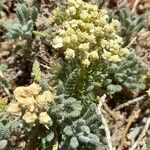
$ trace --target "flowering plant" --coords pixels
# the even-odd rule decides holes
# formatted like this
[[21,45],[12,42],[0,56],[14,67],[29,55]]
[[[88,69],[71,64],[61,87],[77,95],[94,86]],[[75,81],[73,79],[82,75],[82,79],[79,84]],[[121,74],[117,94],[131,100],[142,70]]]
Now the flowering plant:
[[[109,22],[109,17],[106,9],[99,10],[97,6],[92,4],[86,3],[81,0],[69,0],[67,6],[64,10],[57,9],[52,12],[52,16],[50,16],[50,23],[51,25],[55,23],[59,25],[56,32],[56,36],[53,37],[52,46],[56,49],[61,49],[63,52],[67,60],[73,60],[77,63],[82,66],[88,67],[95,64],[103,59],[110,62],[115,63],[122,61],[126,57],[129,52],[127,48],[122,47],[123,42],[122,38],[118,34],[118,29],[120,28],[120,24],[118,20],[113,19]],[[65,16],[63,20],[58,22],[64,15]],[[63,16],[60,16],[61,13]]]
[[8,112],[9,112],[13,115],[21,116],[24,121],[28,124],[34,125],[37,120],[38,120],[40,124],[44,124],[45,125],[52,121],[51,120],[51,119],[47,113],[48,105],[49,103],[53,102],[54,98],[53,94],[49,91],[44,91],[41,95],[40,93],[41,87],[37,84],[34,83],[26,87],[17,87],[14,91],[14,96],[16,100],[16,102],[11,102],[8,108]]

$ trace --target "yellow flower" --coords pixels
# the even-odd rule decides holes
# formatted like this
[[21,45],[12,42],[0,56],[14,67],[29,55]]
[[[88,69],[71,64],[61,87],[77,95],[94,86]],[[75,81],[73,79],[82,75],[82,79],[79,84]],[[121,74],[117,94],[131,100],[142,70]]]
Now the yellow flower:
[[90,4],[90,6],[89,4],[90,8],[94,11],[98,11],[98,7],[99,6],[95,5]]
[[115,19],[112,19],[112,23],[111,21],[112,26],[116,27],[114,28],[119,28],[121,25],[119,21]]
[[71,27],[69,22],[68,21],[64,21],[62,25],[64,27],[67,29]]
[[26,123],[30,124],[34,124],[35,122],[38,118],[36,114],[34,114],[36,113],[26,112],[23,117],[23,121],[24,119]]
[[88,20],[89,18],[89,14],[87,10],[83,10],[80,14],[80,19],[84,21]]
[[104,48],[108,48],[109,46],[109,42],[107,40],[103,39],[101,41],[101,47]]
[[93,18],[97,18],[98,16],[98,11],[96,10],[97,11],[92,11],[91,14],[92,19]]
[[[68,0],[68,4],[65,12],[62,11],[66,16],[62,22],[62,24],[58,24],[58,25],[63,32],[60,33],[58,29],[56,32],[56,35],[60,35],[53,38],[53,47],[56,48],[61,48],[62,46],[62,49],[67,60],[68,59],[72,59],[76,58],[75,62],[76,60],[78,64],[82,64],[86,66],[90,66],[90,61],[94,60],[99,59],[99,56],[97,51],[96,51],[100,46],[101,50],[101,51],[108,50],[103,53],[102,57],[108,61],[117,62],[122,60],[122,58],[126,57],[127,53],[127,49],[122,48],[123,40],[118,34],[117,30],[120,26],[120,25],[119,21],[114,19],[113,18],[111,22],[108,21],[109,14],[108,16],[108,11],[105,9],[101,9],[99,10],[97,6],[89,3],[87,3],[82,0]],[[57,25],[57,21],[55,21],[56,23]],[[99,53],[101,53],[100,50]],[[59,14],[58,17],[60,16]]]
[[32,83],[32,84],[26,87],[25,87],[27,92],[31,94],[30,95],[36,96],[37,95],[38,95],[41,89],[41,88],[38,84],[34,83]]
[[28,97],[24,99],[24,102],[21,98],[19,101],[16,101],[23,107],[27,107],[28,108],[32,105],[34,105],[36,101],[34,97],[32,96],[33,97]]
[[76,13],[76,8],[73,6],[70,7],[66,10],[67,14],[71,15],[75,15]]
[[49,91],[44,91],[43,94],[39,95],[36,99],[37,105],[39,108],[43,108],[49,104],[47,103],[51,103],[54,99],[54,95]]
[[109,61],[113,62],[117,62],[121,61],[121,58],[117,55],[112,55],[109,59]]
[[71,39],[72,42],[77,43],[78,41],[78,36],[76,34],[72,34]]
[[31,112],[35,111],[35,107],[32,103],[30,106],[29,104],[29,111]]
[[70,21],[70,24],[72,28],[78,27],[78,21],[74,19]]
[[103,52],[102,56],[105,60],[109,60],[111,56],[111,52],[109,52],[105,50],[104,49],[104,54]]
[[96,36],[103,36],[104,35],[103,28],[101,27],[95,27],[95,32]]
[[115,30],[113,26],[110,24],[108,24],[104,26],[104,28],[105,32],[109,33],[113,33]]
[[38,95],[41,89],[39,85],[34,83],[26,87],[21,86],[16,88],[14,91],[14,95],[16,100],[20,103],[25,103],[25,102],[27,98],[31,101],[34,101],[33,95],[34,96]]
[[20,116],[21,116],[21,109],[18,103],[11,103],[8,107],[7,111],[13,115]]
[[63,38],[63,42],[66,44],[69,44],[71,42],[71,38],[68,36],[67,36]]
[[44,91],[43,94],[44,98],[45,96],[45,101],[50,102],[52,102],[54,99],[54,95],[49,91]]
[[124,48],[120,49],[120,54],[119,52],[120,56],[125,56],[129,54],[129,49],[127,48]]
[[99,59],[99,56],[97,50],[90,52],[90,56],[89,54],[90,59],[95,60]]
[[88,23],[85,25],[87,25],[90,33],[94,33],[95,31],[95,27],[93,23]]
[[77,30],[77,34],[79,38],[80,42],[85,42],[88,36],[88,33],[87,32],[83,32],[79,31],[79,33]]
[[106,19],[109,17],[108,14],[107,10],[105,9],[101,9],[100,12],[99,12],[102,17]]
[[90,43],[82,43],[84,44],[80,44],[79,47],[80,50],[85,51],[89,50],[89,47]]
[[42,124],[48,124],[51,120],[51,119],[47,113],[48,112],[41,112],[39,116],[39,122]]
[[55,49],[63,47],[63,41],[62,37],[56,36],[54,40],[53,39],[53,44],[52,45]]
[[75,51],[73,49],[67,48],[67,49],[64,54],[65,54],[65,58],[67,59],[71,59],[75,58]]
[[58,7],[52,11],[53,16],[56,17],[60,15],[60,8]]
[[96,39],[95,35],[92,34],[87,37],[87,38],[90,43],[95,44],[96,44]]
[[95,24],[101,27],[102,27],[107,24],[107,20],[105,18],[101,17],[95,20]]
[[83,61],[82,59],[82,64],[87,67],[90,65],[90,61],[88,59],[84,59]]
[[19,87],[18,87],[14,90],[14,94],[15,98],[17,101],[21,99],[25,100],[23,99],[25,98],[30,95],[26,92],[26,88],[22,86],[21,86]]

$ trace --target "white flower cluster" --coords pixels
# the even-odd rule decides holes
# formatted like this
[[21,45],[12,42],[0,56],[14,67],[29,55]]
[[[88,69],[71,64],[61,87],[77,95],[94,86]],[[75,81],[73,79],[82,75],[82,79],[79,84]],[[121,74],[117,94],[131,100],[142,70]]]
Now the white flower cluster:
[[34,83],[26,87],[22,86],[21,87],[17,87],[14,91],[14,96],[16,100],[15,104],[14,102],[10,103],[9,107],[8,108],[8,112],[12,114],[13,115],[21,116],[23,120],[24,120],[29,124],[35,124],[35,121],[38,120],[40,121],[38,122],[45,125],[48,124],[51,120],[50,116],[47,114],[46,109],[46,108],[50,102],[51,103],[54,99],[54,98],[53,94],[49,91],[44,91],[41,95],[40,93],[41,89],[39,85]]
[[[99,10],[97,6],[89,3],[84,2],[81,0],[68,0],[68,4],[66,9],[64,10],[63,14],[65,14],[65,18],[60,26],[60,30],[58,30],[57,34],[58,35],[53,38],[52,46],[56,49],[60,49],[64,50],[65,58],[69,60],[71,59],[75,59],[81,64],[88,67],[89,65],[99,59],[104,59],[114,63],[121,61],[128,53],[129,52],[127,48],[122,48],[123,41],[121,37],[118,35],[117,31],[120,26],[120,24],[118,20],[116,20],[112,19],[111,23],[107,22],[109,17],[106,9],[103,9]],[[56,22],[57,24],[57,17],[60,17],[60,9],[57,9],[59,13],[57,13],[56,9],[53,13],[53,20],[50,21],[52,22]]]

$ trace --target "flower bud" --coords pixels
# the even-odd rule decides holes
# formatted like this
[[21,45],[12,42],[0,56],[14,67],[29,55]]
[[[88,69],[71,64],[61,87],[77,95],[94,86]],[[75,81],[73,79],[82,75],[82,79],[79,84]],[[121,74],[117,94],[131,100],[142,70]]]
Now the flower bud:
[[99,59],[99,56],[97,50],[94,50],[96,51],[92,51],[89,56],[89,57],[91,60],[95,60]]
[[47,113],[48,112],[41,112],[39,116],[39,122],[42,124],[48,124],[51,120],[51,119]]
[[90,61],[88,59],[84,59],[83,61],[82,59],[82,64],[86,67],[88,67],[90,65]]
[[73,49],[69,49],[69,48],[65,51],[64,55],[65,53],[65,58],[67,59],[71,59],[75,58],[75,51]]
[[38,118],[36,114],[35,113],[27,112],[26,112],[23,117],[23,121],[24,119],[26,123],[30,124],[34,124],[37,118]]

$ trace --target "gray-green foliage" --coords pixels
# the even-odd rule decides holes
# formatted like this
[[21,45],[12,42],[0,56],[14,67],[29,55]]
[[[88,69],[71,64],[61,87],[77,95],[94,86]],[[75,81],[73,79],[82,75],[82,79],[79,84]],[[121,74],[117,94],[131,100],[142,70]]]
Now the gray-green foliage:
[[9,140],[7,140],[10,135],[10,125],[6,123],[6,124],[3,123],[1,119],[0,126],[0,150],[4,150],[6,148],[8,141]]
[[144,16],[138,16],[134,13],[132,12],[127,8],[123,8],[118,11],[116,16],[115,16],[121,23],[120,35],[125,39],[125,45],[127,45],[130,41],[131,37],[136,33],[140,31],[144,26]]
[[9,137],[10,131],[10,125],[9,124],[5,124],[1,122],[0,125],[0,140],[2,140],[8,137]]
[[108,64],[104,64],[102,65],[106,67],[102,67],[98,65],[91,69],[91,68],[86,69],[82,68],[78,69],[80,68],[75,67],[73,70],[71,65],[66,66],[71,68],[68,72],[67,70],[65,76],[67,77],[63,80],[64,84],[64,91],[66,95],[74,96],[75,97],[80,100],[88,102],[89,102],[91,98],[92,100],[96,97],[93,95],[98,95],[100,96],[104,94],[104,93],[113,94],[120,92],[125,88],[127,88],[131,90],[138,89],[144,89],[146,85],[142,82],[140,80],[144,72],[138,63],[138,58],[134,52],[130,54],[129,54],[127,58],[118,63],[109,65]]
[[[67,97],[63,94],[56,96],[55,101],[50,107],[48,111],[49,116],[52,118],[53,123],[50,125],[48,125],[48,130],[43,126],[37,126],[30,129],[28,133],[29,137],[33,137],[36,139],[38,138],[40,145],[41,146],[43,150],[52,149],[53,144],[54,145],[55,141],[58,141],[59,149],[62,150],[69,150],[73,149],[84,150],[92,150],[90,149],[96,150],[103,149],[104,145],[102,144],[103,140],[103,138],[105,135],[104,130],[98,128],[101,126],[101,117],[97,114],[96,109],[96,104],[93,104],[89,105],[87,110],[85,111],[82,107],[81,102],[72,97]],[[63,93],[63,89],[60,93]]]
[[150,148],[150,139],[149,137],[146,141],[146,150],[149,150]]
[[75,91],[77,87],[75,86],[77,86],[80,75],[80,73],[79,68],[78,70],[77,68],[73,70],[69,75],[66,81],[65,86],[65,91],[67,95],[74,95],[75,93]]
[[109,85],[107,85],[107,89],[111,94],[115,94],[113,93],[121,91],[123,87],[127,87],[129,89],[144,89],[145,87],[144,83],[140,82],[140,79],[143,74],[143,70],[139,67],[137,56],[133,53],[132,53],[123,61],[118,65],[116,64],[112,65],[108,70],[108,74],[107,81],[109,78]]
[[95,105],[90,105],[88,110],[80,118],[76,120],[70,125],[68,125],[63,129],[62,140],[60,144],[60,149],[63,150],[69,150],[73,149],[82,150],[89,150],[93,149],[94,150],[102,149],[105,147],[101,145],[100,138],[104,137],[101,130],[100,131],[99,127],[101,124],[101,120],[100,116],[96,114],[96,109]]
[[78,101],[74,98],[73,97],[65,98],[65,95],[58,95],[60,96],[56,97],[55,103],[51,109],[51,113],[55,115],[58,119],[57,122],[65,124],[63,123],[67,122],[65,123],[73,121],[73,119],[75,119],[80,116],[82,108],[81,103],[82,102]]
[[[10,38],[15,39],[17,42],[15,46],[15,52],[22,49],[27,49],[29,51],[31,50],[32,40],[33,40],[32,33],[32,32],[34,28],[35,22],[37,18],[38,14],[38,9],[34,6],[28,6],[27,4],[23,3],[18,3],[15,10],[16,10],[17,19],[19,19],[14,23],[10,23],[12,22],[7,21],[4,23],[4,27],[7,31],[6,36]],[[18,38],[17,40],[16,38]]]

